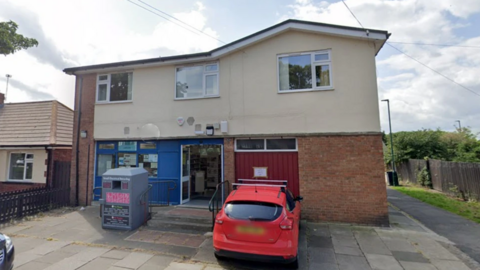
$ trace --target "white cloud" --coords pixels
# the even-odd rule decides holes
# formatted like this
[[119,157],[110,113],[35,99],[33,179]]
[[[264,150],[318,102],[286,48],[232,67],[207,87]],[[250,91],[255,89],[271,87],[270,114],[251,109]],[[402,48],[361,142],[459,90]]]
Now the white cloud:
[[[440,127],[452,131],[454,121],[462,118],[462,125],[469,126],[480,132],[480,98],[393,49],[386,45],[383,50],[395,53],[377,60],[377,68],[384,76],[378,78],[380,99],[389,98],[391,103],[393,131]],[[455,30],[467,25],[455,22],[459,19],[468,19],[471,15],[480,13],[480,1],[470,0],[459,2],[454,0],[426,1],[403,0],[405,1],[347,0],[346,3],[365,27],[386,30],[392,33],[391,40],[405,42],[480,45],[480,37],[465,39],[455,34]],[[480,50],[454,47],[419,46],[391,43],[396,47],[423,63],[461,84],[480,93]],[[356,21],[341,1],[327,4],[310,0],[297,0],[290,8],[291,12],[283,17],[294,17],[293,18],[360,27]],[[388,130],[388,120],[385,106],[381,104],[382,126],[384,130]]]
[[[10,55],[0,62],[0,74],[9,73],[13,75],[13,79],[18,80],[33,89],[38,89],[38,93],[24,89],[16,89],[12,84],[9,93],[9,101],[21,101],[45,99],[44,92],[73,107],[74,77],[63,74],[62,69],[67,67],[139,59],[207,51],[219,46],[217,41],[198,32],[187,26],[181,27],[126,1],[111,0],[107,1],[84,0],[80,1],[63,1],[49,0],[39,1],[19,0],[0,2],[0,20],[13,20],[19,23],[19,33],[38,39],[40,43],[37,48],[33,48]],[[204,13],[208,8],[201,2],[196,2],[190,9],[171,14],[184,22],[213,37],[218,38],[217,31],[207,26],[207,18]],[[131,0],[140,5],[138,0]],[[170,20],[182,24],[173,19]]]

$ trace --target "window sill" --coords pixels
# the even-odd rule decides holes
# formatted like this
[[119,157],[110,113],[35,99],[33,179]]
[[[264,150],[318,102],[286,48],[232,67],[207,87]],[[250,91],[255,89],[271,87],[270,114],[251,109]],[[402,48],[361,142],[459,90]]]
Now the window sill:
[[174,98],[175,101],[188,100],[204,99],[208,99],[219,98],[221,97],[218,95],[214,96],[209,96],[203,97],[187,98]]
[[117,104],[132,103],[134,102],[131,100],[127,100],[129,101],[122,101],[106,102],[96,102],[95,105],[102,105]]
[[325,91],[334,91],[334,88],[332,87],[330,88],[315,89],[311,89],[293,90],[288,90],[278,91],[278,94],[285,94],[301,92],[308,92]]

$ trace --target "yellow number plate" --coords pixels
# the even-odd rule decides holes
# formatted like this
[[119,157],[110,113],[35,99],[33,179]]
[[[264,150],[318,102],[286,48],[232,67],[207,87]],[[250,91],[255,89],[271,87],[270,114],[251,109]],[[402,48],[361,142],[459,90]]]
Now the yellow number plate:
[[238,233],[251,234],[259,235],[263,235],[265,233],[264,228],[258,227],[240,226],[239,225],[236,229]]

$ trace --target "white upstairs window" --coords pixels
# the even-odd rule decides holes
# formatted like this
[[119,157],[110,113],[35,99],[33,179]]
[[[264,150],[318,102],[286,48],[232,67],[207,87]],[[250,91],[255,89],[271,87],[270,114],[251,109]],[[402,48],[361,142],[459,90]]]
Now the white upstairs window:
[[97,82],[97,103],[108,103],[113,102],[132,101],[132,79],[133,75],[130,71],[129,73],[120,73],[106,74],[98,75]]
[[219,68],[218,63],[192,66],[178,67],[176,69],[176,80],[175,99],[190,99],[194,98],[219,97]]
[[279,93],[302,91],[323,90],[328,90],[333,89],[332,79],[331,56],[331,50],[327,50],[323,51],[311,52],[303,53],[278,55],[278,77]]

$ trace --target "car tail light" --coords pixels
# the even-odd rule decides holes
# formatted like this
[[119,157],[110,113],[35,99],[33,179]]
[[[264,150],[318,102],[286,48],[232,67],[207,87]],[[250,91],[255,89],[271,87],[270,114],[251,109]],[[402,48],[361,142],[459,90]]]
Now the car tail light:
[[280,223],[280,228],[283,230],[292,230],[293,226],[293,220],[291,218],[287,218]]
[[222,212],[219,212],[216,217],[215,219],[215,223],[218,224],[223,224],[223,218],[222,220],[223,215]]

